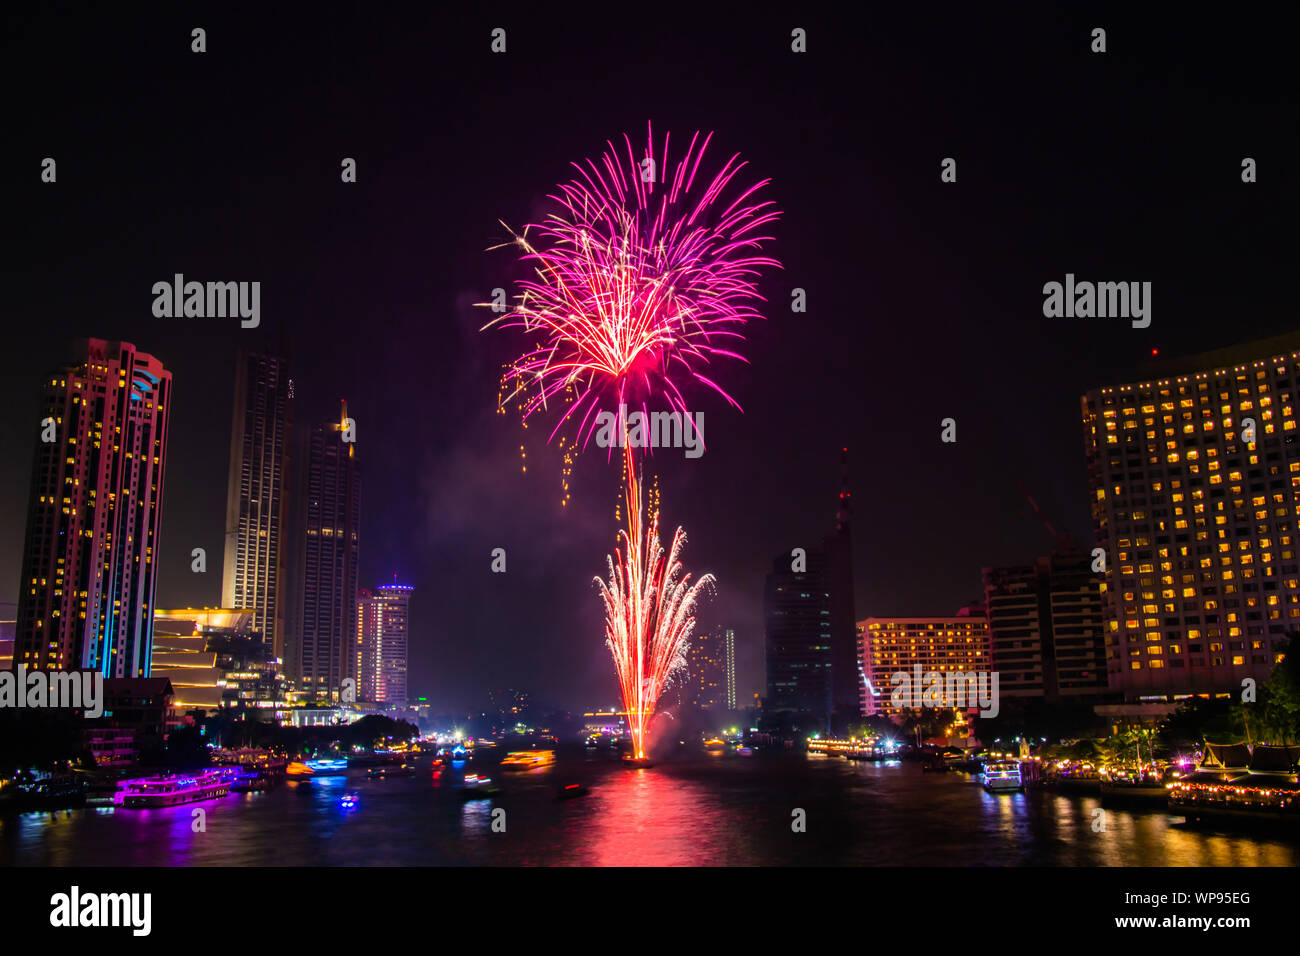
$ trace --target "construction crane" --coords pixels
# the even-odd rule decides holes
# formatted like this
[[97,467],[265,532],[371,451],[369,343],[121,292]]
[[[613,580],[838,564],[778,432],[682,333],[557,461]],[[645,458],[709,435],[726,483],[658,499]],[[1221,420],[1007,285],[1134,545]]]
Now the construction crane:
[[1047,529],[1057,544],[1058,551],[1065,553],[1073,551],[1074,547],[1072,540],[1068,532],[1059,532],[1045,516],[1034,498],[1030,494],[1022,482],[1018,482],[1019,489],[1029,503],[1034,513]]

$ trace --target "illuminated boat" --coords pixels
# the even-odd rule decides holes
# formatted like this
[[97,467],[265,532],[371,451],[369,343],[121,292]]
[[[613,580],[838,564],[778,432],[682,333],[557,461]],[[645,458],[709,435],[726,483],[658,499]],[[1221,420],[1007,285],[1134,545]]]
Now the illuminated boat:
[[367,777],[372,778],[410,777],[415,775],[415,768],[405,763],[398,765],[390,765],[374,767],[370,768],[367,772]]
[[500,766],[504,770],[528,770],[548,766],[555,762],[555,752],[551,750],[529,750],[509,753],[501,762]]
[[286,775],[292,778],[309,778],[314,775],[314,771],[308,764],[301,761],[291,761],[286,768]]
[[465,800],[488,799],[500,793],[500,788],[493,783],[490,778],[476,775],[467,775],[464,780],[464,785],[460,791],[461,799]]
[[235,768],[219,768],[192,775],[170,776],[134,780],[124,785],[114,799],[124,808],[161,808],[216,798],[229,794],[239,771]]
[[705,750],[711,753],[723,753],[726,749],[726,742],[718,738],[712,738],[704,742]]
[[1207,745],[1207,758],[1198,770],[1170,783],[1168,807],[1171,813],[1181,814],[1191,823],[1206,821],[1227,822],[1300,823],[1300,747],[1257,745],[1251,749],[1249,769],[1244,772],[1236,771]]
[[1024,789],[1020,767],[1018,761],[995,761],[986,765],[982,775],[984,788],[990,792],[1012,792]]
[[323,776],[346,775],[348,768],[348,758],[319,758],[306,761],[307,767],[312,771],[314,776]]
[[630,754],[624,754],[621,758],[621,762],[623,766],[629,769],[645,769],[653,766],[653,762],[647,757],[636,758]]
[[579,783],[570,783],[560,787],[558,794],[559,799],[570,799],[587,795],[590,791],[588,787]]

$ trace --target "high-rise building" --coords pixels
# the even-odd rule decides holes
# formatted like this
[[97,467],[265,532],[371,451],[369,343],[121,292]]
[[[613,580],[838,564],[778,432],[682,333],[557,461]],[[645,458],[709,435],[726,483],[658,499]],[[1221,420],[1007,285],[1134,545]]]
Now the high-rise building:
[[1300,625],[1300,564],[1297,560],[1297,492],[1300,487],[1300,432],[1295,414],[1300,381],[1300,335],[1294,335],[1152,366],[1147,380],[1089,391],[1081,400],[1096,540],[1106,559],[1103,599],[1109,684],[1129,701],[1165,699],[1188,694],[1239,694],[1244,679],[1266,680],[1289,631]]
[[296,647],[291,649],[290,664],[303,700],[337,702],[344,698],[343,681],[357,679],[357,605],[359,562],[360,477],[351,424],[344,404],[339,422],[313,426],[308,434],[301,488],[301,584]]
[[764,597],[767,693],[763,708],[769,712],[791,712],[815,715],[829,729],[832,711],[830,594],[826,580],[824,552],[809,550],[795,559],[788,553],[777,556],[766,579]]
[[0,671],[13,669],[13,657],[17,618],[17,604],[0,601]]
[[13,659],[33,669],[94,669],[111,678],[149,677],[161,510],[172,377],[159,360],[127,343],[91,339],[80,342],[78,362],[46,376],[37,431]]
[[736,689],[736,660],[735,633],[734,629],[726,628],[723,633],[724,672],[725,676],[724,689],[725,705],[728,712],[737,710]]
[[777,556],[765,584],[764,602],[767,681],[766,710],[773,713],[790,712],[809,714],[823,720],[826,731],[840,731],[860,715],[858,640],[854,618],[853,575],[850,526],[851,508],[847,477],[847,449],[842,457],[843,486],[838,501],[836,531],[817,548],[798,549],[800,554],[787,553]]
[[288,363],[282,358],[241,350],[237,359],[227,500],[222,601],[224,607],[252,609],[254,629],[260,631],[275,657],[284,656],[286,527],[288,511],[285,495],[289,480],[289,452],[292,423]]
[[1033,565],[984,569],[983,574],[993,665],[999,675],[1000,695],[1009,698],[1042,698],[1048,701],[1095,699],[1108,693],[1100,574],[1091,571],[1092,555],[1066,551],[1037,559]]
[[687,680],[684,697],[686,703],[690,706],[701,709],[716,709],[725,703],[725,656],[724,637],[722,632],[705,632],[694,635],[687,651]]
[[405,709],[407,702],[407,686],[409,623],[409,601],[413,588],[394,583],[371,590],[361,590],[358,597],[357,650],[358,696],[360,700],[383,704],[390,709]]
[[861,705],[863,714],[893,716],[901,710],[893,704],[893,694],[897,686],[892,675],[902,673],[912,682],[918,664],[922,674],[960,672],[989,674],[992,670],[987,624],[983,607],[965,607],[952,617],[867,618],[857,625],[862,665],[861,686]]

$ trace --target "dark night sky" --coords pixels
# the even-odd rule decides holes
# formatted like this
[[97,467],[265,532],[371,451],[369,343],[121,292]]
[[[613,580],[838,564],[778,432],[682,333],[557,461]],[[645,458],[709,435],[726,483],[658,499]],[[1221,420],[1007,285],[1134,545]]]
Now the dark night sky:
[[[979,594],[981,566],[1029,560],[1052,545],[1016,489],[1022,480],[1056,524],[1090,542],[1079,397],[1087,387],[1128,380],[1145,356],[1195,352],[1295,329],[1296,108],[1289,31],[1263,11],[1178,24],[1186,9],[1153,12],[1149,23],[1107,7],[1086,12],[929,9],[928,15],[815,13],[729,4],[727,12],[630,4],[586,18],[570,5],[518,11],[401,13],[364,6],[275,12],[200,3],[184,10],[8,15],[4,40],[4,365],[0,399],[0,601],[16,600],[40,376],[71,359],[76,337],[122,338],[159,357],[175,373],[158,604],[218,604],[234,349],[291,340],[299,416],[325,418],[347,397],[363,463],[362,585],[400,578],[413,585],[412,689],[449,710],[476,704],[489,685],[515,685],[568,708],[613,703],[615,690],[592,580],[612,539],[616,470],[595,455],[580,459],[572,508],[559,510],[558,465],[530,433],[530,471],[519,474],[517,421],[495,415],[497,370],[520,340],[478,330],[486,314],[469,306],[519,275],[512,254],[484,250],[540,211],[548,189],[622,133],[714,131],[713,161],[739,151],[784,212],[771,250],[786,268],[764,280],[768,319],[749,328],[748,365],[726,372],[744,415],[701,392],[709,450],[700,460],[656,455],[667,517],[689,530],[688,567],[718,574],[718,596],[701,609],[702,625],[734,624],[741,643],[741,696],[763,688],[761,586],[774,554],[816,544],[833,524],[840,446],[851,448],[858,615],[947,613]],[[245,332],[234,319],[154,319],[150,287],[178,272],[199,280],[261,280],[262,328]],[[1070,272],[1087,279],[1153,282],[1153,325],[1140,331],[1121,319],[1044,319],[1041,286]],[[1109,53],[1089,53],[1091,27],[1107,27]],[[341,157],[358,159],[358,184],[339,183]],[[190,573],[190,548],[207,548],[209,573]],[[793,26],[808,29],[809,53],[788,51]],[[1240,183],[1241,157],[1259,161],[1259,183]],[[958,184],[939,182],[943,156],[958,159]],[[58,184],[38,181],[43,156],[58,160]],[[507,548],[508,574],[489,573],[492,548]],[[207,28],[208,53],[190,53],[191,27]],[[507,29],[508,53],[489,53],[489,31]],[[788,311],[793,286],[807,289],[809,312]],[[958,444],[941,444],[939,421],[957,419]]]

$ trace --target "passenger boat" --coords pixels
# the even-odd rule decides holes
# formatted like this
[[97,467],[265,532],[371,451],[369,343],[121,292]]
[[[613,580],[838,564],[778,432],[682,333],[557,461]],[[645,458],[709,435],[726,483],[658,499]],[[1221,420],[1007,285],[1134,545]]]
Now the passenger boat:
[[1244,773],[1229,767],[1228,762],[1241,755],[1226,754],[1207,744],[1206,759],[1197,771],[1174,781],[1170,784],[1168,805],[1171,813],[1182,814],[1188,822],[1300,823],[1300,747],[1257,745],[1250,749],[1250,764]]
[[1023,790],[1023,784],[1020,766],[1018,761],[995,761],[986,765],[982,774],[984,788],[990,792],[1011,792]]
[[714,738],[704,741],[705,750],[711,753],[723,753],[726,749],[726,742],[718,738]]
[[371,767],[367,772],[367,777],[372,778],[410,777],[415,775],[414,767],[402,762],[400,765],[390,765]]
[[503,758],[500,765],[503,770],[528,770],[548,766],[555,763],[556,758],[554,750],[531,750],[512,752]]
[[115,798],[116,803],[126,808],[161,808],[216,798],[229,793],[239,771],[235,768],[217,768],[192,775],[168,776],[135,780],[125,783]]
[[1151,766],[1130,766],[1126,767],[1109,767],[1099,772],[1100,792],[1105,803],[1150,803],[1162,805],[1168,800],[1167,775],[1158,768]]
[[467,775],[464,780],[464,785],[460,791],[461,800],[488,799],[500,793],[500,788],[492,782],[490,778],[476,775]]
[[314,776],[331,776],[346,775],[348,770],[348,758],[319,758],[306,761],[306,766],[312,770]]

